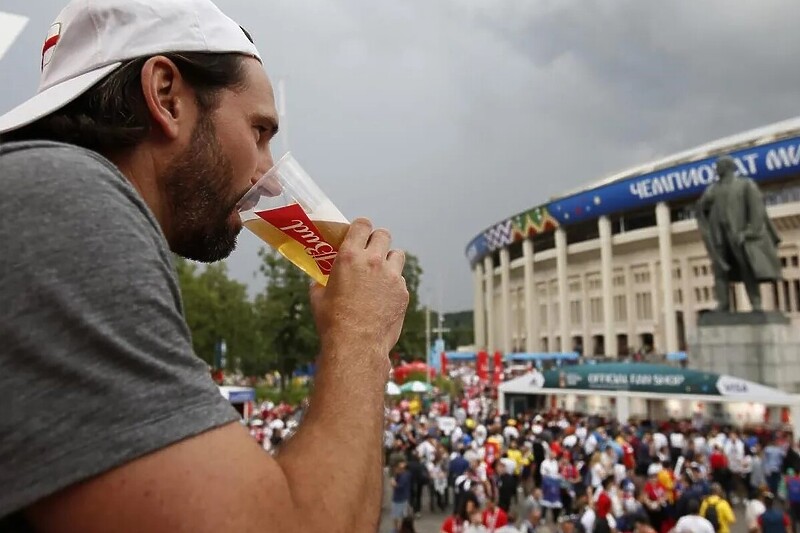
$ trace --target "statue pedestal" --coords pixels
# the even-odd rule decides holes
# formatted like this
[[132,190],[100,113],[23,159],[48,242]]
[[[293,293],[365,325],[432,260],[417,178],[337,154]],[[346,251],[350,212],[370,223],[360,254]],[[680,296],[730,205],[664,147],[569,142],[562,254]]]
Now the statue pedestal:
[[739,313],[708,312],[699,316],[696,342],[690,347],[691,365],[696,369],[721,374],[725,374],[756,382],[791,393],[800,393],[800,332],[793,328],[789,319],[780,312],[761,312]]

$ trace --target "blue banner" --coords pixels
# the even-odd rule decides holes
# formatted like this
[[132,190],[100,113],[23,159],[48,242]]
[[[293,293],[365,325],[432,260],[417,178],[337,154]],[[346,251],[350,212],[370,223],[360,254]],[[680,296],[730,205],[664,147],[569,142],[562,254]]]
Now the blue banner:
[[[717,180],[714,163],[719,155],[668,168],[623,179],[554,201],[540,208],[561,225],[567,226],[575,223],[596,219],[600,216],[640,209],[664,201],[672,201],[699,197],[706,187]],[[747,176],[758,182],[766,182],[778,180],[795,175],[800,171],[800,136],[729,153],[736,162],[740,175]],[[525,238],[525,233],[520,231],[515,221],[521,215],[516,215],[486,230],[468,245],[466,255],[472,265],[494,250]]]

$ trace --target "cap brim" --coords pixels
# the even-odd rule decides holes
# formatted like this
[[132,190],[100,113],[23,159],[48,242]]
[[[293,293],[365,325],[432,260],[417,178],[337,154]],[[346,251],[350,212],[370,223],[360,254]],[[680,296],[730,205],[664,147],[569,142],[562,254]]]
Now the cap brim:
[[6,133],[25,126],[63,107],[84,93],[99,81],[121,65],[119,61],[85,73],[51,87],[41,92],[0,117],[0,134]]

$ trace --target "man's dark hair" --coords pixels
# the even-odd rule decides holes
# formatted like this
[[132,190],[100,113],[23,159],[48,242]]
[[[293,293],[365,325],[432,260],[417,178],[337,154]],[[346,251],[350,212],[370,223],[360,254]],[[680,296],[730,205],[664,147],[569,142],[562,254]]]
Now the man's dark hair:
[[[141,69],[150,56],[129,60],[76,99],[62,108],[28,125],[2,136],[1,142],[36,139],[57,141],[77,145],[104,154],[136,146],[149,134],[152,126],[150,116],[141,87]],[[219,102],[219,94],[222,89],[242,89],[246,83],[243,66],[243,55],[232,53],[174,52],[162,54],[175,63],[187,83],[193,87],[200,110],[207,113],[215,109]]]
[[693,498],[688,501],[687,506],[687,513],[693,515],[699,514],[701,505],[699,501],[695,498]]

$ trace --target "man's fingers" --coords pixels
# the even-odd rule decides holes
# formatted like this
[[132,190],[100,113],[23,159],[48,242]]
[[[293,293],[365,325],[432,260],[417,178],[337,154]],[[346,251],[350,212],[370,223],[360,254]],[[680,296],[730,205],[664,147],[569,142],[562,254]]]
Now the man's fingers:
[[387,261],[392,269],[392,271],[402,275],[403,268],[405,263],[405,253],[401,250],[394,249],[388,252]]
[[357,218],[352,222],[349,230],[343,242],[342,247],[351,247],[355,249],[365,249],[369,240],[372,230],[372,224],[368,219],[362,218]]
[[391,236],[387,229],[380,228],[372,232],[366,247],[377,256],[382,257],[387,257],[391,243]]

